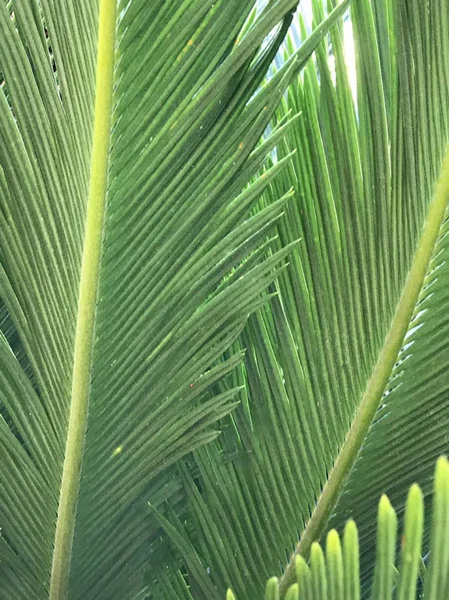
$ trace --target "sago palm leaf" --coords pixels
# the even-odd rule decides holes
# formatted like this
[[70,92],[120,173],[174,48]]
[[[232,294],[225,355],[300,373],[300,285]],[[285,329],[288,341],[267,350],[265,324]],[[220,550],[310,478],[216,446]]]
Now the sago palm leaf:
[[[150,543],[159,536],[146,501],[160,507],[169,496],[175,505],[182,500],[182,491],[169,469],[177,459],[217,436],[212,424],[235,407],[237,388],[213,396],[207,391],[242,359],[238,352],[225,361],[216,361],[236,339],[249,313],[261,304],[263,292],[274,277],[287,249],[266,261],[257,247],[281,213],[284,199],[249,219],[254,201],[282,167],[281,163],[241,193],[286,129],[282,124],[262,147],[257,144],[287,85],[326,31],[321,28],[297,54],[293,64],[257,92],[287,28],[297,0],[272,0],[256,19],[253,0],[162,0],[0,1],[0,597],[6,600],[136,598],[146,591],[140,571],[148,562]],[[229,277],[230,271],[252,252],[251,258]],[[270,43],[261,44],[275,27]]]
[[[449,595],[449,554],[447,544],[449,533],[449,463],[443,458],[438,461],[435,476],[430,547],[430,559],[426,566],[421,559],[421,552],[424,520],[424,509],[422,490],[415,484],[409,491],[406,505],[404,529],[401,538],[401,548],[396,567],[395,560],[397,541],[397,516],[387,497],[383,495],[378,507],[375,575],[369,600],[414,600],[418,597],[422,600],[444,600]],[[301,555],[296,557],[295,568],[297,582],[290,587],[285,596],[286,600],[360,600],[361,596],[358,531],[355,522],[350,519],[345,526],[342,542],[336,530],[331,530],[327,535],[324,549],[315,541],[311,547],[310,566]],[[267,582],[264,600],[279,600],[279,580],[274,577]],[[225,600],[235,600],[234,594],[229,590]]]
[[[448,229],[449,161],[443,162],[448,137],[449,47],[448,3],[398,0],[359,0],[350,5],[354,31],[357,85],[355,102],[344,57],[343,24],[331,30],[330,39],[317,50],[316,59],[291,86],[276,117],[281,120],[289,111],[298,116],[276,153],[281,161],[293,150],[297,151],[260,206],[268,206],[293,185],[296,193],[279,225],[278,250],[300,237],[276,286],[277,295],[251,319],[236,347],[246,348],[245,369],[234,374],[234,384],[246,386],[246,399],[223,424],[223,435],[198,452],[180,468],[190,500],[184,519],[159,517],[183,562],[157,575],[161,581],[174,580],[184,573],[196,600],[222,599],[228,586],[240,600],[260,598],[267,577],[281,574],[281,597],[294,580],[295,560],[290,558],[293,550],[307,559],[313,542],[321,539],[331,527],[342,530],[347,519],[353,517],[359,526],[362,588],[367,594],[375,557],[375,518],[377,498],[386,492],[401,516],[409,486],[417,481],[428,498],[434,460],[448,450],[449,410]],[[323,1],[314,1],[315,20],[323,19]],[[426,550],[429,531],[423,531]]]

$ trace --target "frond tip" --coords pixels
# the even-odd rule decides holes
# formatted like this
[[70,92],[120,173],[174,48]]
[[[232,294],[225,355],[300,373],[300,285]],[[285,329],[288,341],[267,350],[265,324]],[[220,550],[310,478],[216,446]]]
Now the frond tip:
[[[428,555],[422,560],[421,549],[423,539],[424,507],[423,495],[419,486],[414,485],[409,489],[402,536],[398,539],[396,514],[386,495],[381,497],[378,507],[376,563],[374,569],[374,578],[369,600],[389,600],[419,597],[423,600],[445,600],[449,593],[449,462],[444,456],[437,461],[434,484],[432,527]],[[335,529],[328,532],[324,551],[319,543],[312,544],[309,564],[301,555],[296,557],[296,582],[287,590],[284,600],[360,600],[363,596],[359,576],[359,548],[357,528],[353,520],[346,522],[342,540]],[[271,578],[267,583],[264,600],[279,600],[280,596],[278,578]],[[225,600],[237,600],[230,589]],[[395,551],[399,548],[398,558]]]

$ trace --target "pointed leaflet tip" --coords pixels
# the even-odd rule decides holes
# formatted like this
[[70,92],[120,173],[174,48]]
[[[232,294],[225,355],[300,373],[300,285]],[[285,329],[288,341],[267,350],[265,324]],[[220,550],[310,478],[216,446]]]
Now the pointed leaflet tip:
[[285,600],[299,600],[299,588],[298,584],[293,584],[288,590],[286,595]]
[[279,584],[278,579],[277,577],[273,577],[268,580],[266,587],[265,598],[265,600],[279,600]]
[[326,542],[326,554],[327,556],[331,554],[337,554],[341,553],[341,545],[339,535],[335,529],[331,529],[327,535]]

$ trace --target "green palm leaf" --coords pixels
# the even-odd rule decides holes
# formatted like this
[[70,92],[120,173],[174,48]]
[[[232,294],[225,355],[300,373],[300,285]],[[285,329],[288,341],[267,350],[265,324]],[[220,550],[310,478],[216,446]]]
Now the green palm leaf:
[[[237,366],[242,357],[237,351],[224,362],[216,360],[235,341],[249,314],[261,304],[266,286],[272,282],[288,249],[265,260],[264,250],[254,252],[282,211],[285,199],[248,219],[252,204],[283,167],[277,166],[241,193],[286,129],[284,122],[262,146],[256,146],[291,77],[297,73],[326,31],[316,31],[287,68],[260,90],[260,84],[290,22],[296,0],[273,0],[256,19],[253,1],[157,0],[57,2],[53,0],[1,1],[0,6],[0,428],[0,597],[9,600],[52,598],[138,598],[146,591],[141,569],[148,561],[148,547],[159,538],[156,522],[145,509],[147,500],[160,507],[167,498],[182,505],[182,493],[170,467],[182,456],[218,436],[212,425],[235,407],[238,387],[211,396],[208,390]],[[251,254],[251,259],[230,277],[233,268]],[[263,39],[277,27],[268,45]]]
[[[447,597],[449,580],[449,555],[446,549],[449,523],[449,472],[447,459],[440,459],[436,466],[431,533],[431,554],[428,566],[424,565],[420,556],[424,519],[424,507],[422,490],[416,484],[409,490],[406,506],[404,531],[402,532],[400,556],[396,568],[394,559],[397,541],[397,516],[387,497],[383,495],[378,507],[375,575],[371,592],[371,600],[415,599],[418,593],[422,600],[441,600]],[[291,586],[285,596],[286,600],[322,600],[326,598],[338,600],[361,600],[358,530],[353,520],[346,523],[342,542],[336,530],[331,530],[326,537],[325,551],[317,542],[312,543],[310,565],[300,556],[296,557],[295,567],[297,582]],[[277,578],[271,578],[266,587],[265,600],[279,600],[279,583]],[[229,589],[226,600],[235,600],[234,594]]]
[[[448,397],[447,242],[448,164],[443,162],[448,136],[448,14],[445,2],[354,1],[351,10],[356,52],[357,89],[354,103],[343,48],[343,24],[331,30],[330,39],[317,50],[316,59],[290,87],[277,119],[298,115],[278,149],[278,159],[297,151],[260,206],[265,208],[293,185],[296,193],[279,225],[278,250],[300,238],[289,259],[290,267],[279,275],[272,302],[252,316],[236,347],[246,348],[245,369],[234,374],[234,383],[246,386],[246,398],[229,419],[224,420],[222,437],[196,452],[181,473],[191,499],[184,520],[158,516],[183,559],[180,570],[156,575],[160,578],[179,577],[185,569],[195,599],[221,598],[230,586],[240,600],[261,597],[264,581],[288,564],[279,589],[282,598],[295,577],[295,560],[290,559],[293,550],[307,559],[312,545],[334,527],[341,530],[348,517],[354,517],[359,527],[363,594],[367,593],[373,573],[376,502],[380,494],[387,493],[402,516],[408,487],[416,480],[428,498],[434,460],[448,449]],[[316,22],[324,18],[323,2],[313,2]],[[424,530],[424,551],[429,540],[429,529]],[[188,475],[197,467],[200,477]]]

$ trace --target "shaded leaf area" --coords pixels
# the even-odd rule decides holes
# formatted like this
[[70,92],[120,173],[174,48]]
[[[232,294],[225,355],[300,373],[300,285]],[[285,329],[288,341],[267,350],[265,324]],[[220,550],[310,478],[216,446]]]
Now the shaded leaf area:
[[[267,258],[265,249],[257,251],[283,210],[285,198],[250,217],[257,198],[284,167],[281,163],[247,187],[287,128],[283,121],[263,146],[257,144],[285,89],[287,69],[255,95],[288,26],[295,0],[275,0],[255,19],[253,1],[174,0],[119,2],[113,115],[109,176],[92,364],[89,413],[77,509],[69,589],[69,598],[137,598],[146,590],[140,571],[160,538],[159,523],[146,509],[148,499],[158,508],[170,497],[175,511],[184,506],[183,493],[171,467],[176,460],[218,436],[213,424],[235,407],[238,389],[233,385],[212,396],[209,390],[236,368],[242,358],[238,348],[224,361],[217,361],[238,337],[249,314],[260,306],[289,249]],[[47,598],[71,403],[73,353],[90,163],[97,44],[98,2],[62,4],[47,0],[31,0],[14,4],[0,3],[0,69],[6,85],[0,90],[0,383],[2,390],[0,401],[0,547],[1,599]],[[279,33],[262,49],[262,42],[274,28]]]
[[[397,335],[407,335],[401,355],[389,365],[390,382],[378,398],[379,407],[374,419],[367,418],[359,435],[366,440],[350,457],[350,479],[344,472],[336,487],[326,492],[328,504],[319,516],[315,509],[353,423],[400,302],[442,166],[448,133],[447,92],[449,79],[447,45],[449,37],[447,6],[441,2],[430,3],[362,0],[351,7],[356,55],[357,88],[354,99],[345,62],[342,23],[333,28],[300,78],[291,84],[276,117],[281,120],[289,113],[296,118],[276,150],[281,161],[294,149],[296,153],[259,206],[265,208],[294,185],[295,193],[277,227],[279,237],[273,248],[281,249],[298,240],[289,256],[289,267],[279,275],[270,304],[251,317],[236,346],[246,350],[244,369],[234,374],[235,384],[246,386],[242,403],[223,424],[220,439],[193,454],[201,476],[196,480],[181,470],[190,501],[184,519],[158,517],[182,559],[180,570],[169,569],[160,575],[160,582],[177,581],[157,598],[185,598],[181,580],[184,574],[195,599],[221,598],[229,586],[241,600],[261,597],[265,580],[274,573],[281,574],[299,538],[307,539],[306,555],[312,542],[332,527],[342,528],[347,518],[355,515],[360,533],[361,572],[365,594],[374,564],[375,505],[380,494],[389,492],[401,516],[408,487],[417,479],[427,497],[435,458],[448,448],[447,373],[446,265],[447,221],[443,223],[414,316]],[[324,18],[321,1],[314,2],[315,23]],[[430,530],[424,529],[425,544]]]

